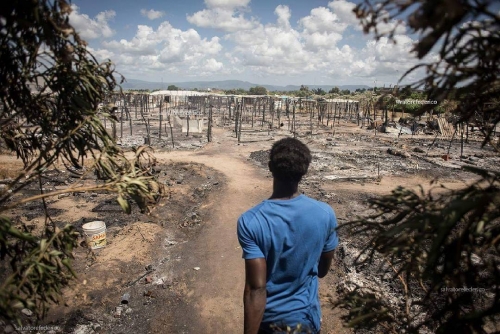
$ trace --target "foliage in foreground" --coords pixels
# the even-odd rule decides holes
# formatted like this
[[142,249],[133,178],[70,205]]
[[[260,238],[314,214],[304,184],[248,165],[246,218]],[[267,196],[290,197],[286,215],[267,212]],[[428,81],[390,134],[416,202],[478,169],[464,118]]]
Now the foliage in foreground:
[[[35,312],[39,318],[43,317],[51,302],[59,302],[61,290],[74,275],[70,263],[78,234],[71,225],[61,228],[56,226],[47,213],[46,198],[67,192],[84,191],[109,191],[117,193],[117,200],[126,212],[130,212],[131,201],[135,201],[142,210],[147,210],[147,206],[162,189],[149,174],[148,168],[154,161],[147,148],[135,149],[133,160],[128,160],[104,127],[100,118],[117,121],[110,109],[106,106],[98,113],[98,104],[117,87],[116,76],[111,62],[98,63],[86,48],[86,44],[68,23],[68,18],[71,8],[65,0],[51,1],[46,0],[30,1],[5,1],[0,9],[0,139],[11,152],[15,152],[24,164],[24,170],[0,187],[0,255],[3,279],[0,285],[0,316],[10,320],[19,319],[19,308],[28,308]],[[47,194],[42,188],[42,180],[47,171],[61,164],[74,172],[94,171],[101,181],[90,185],[79,181],[77,186]],[[45,208],[46,219],[43,231],[35,236],[22,222],[11,220],[8,215],[12,209],[31,201],[42,201]],[[40,186],[40,194],[27,198],[17,196],[26,186],[37,181]],[[86,157],[90,161],[84,165]]]
[[[352,265],[359,268],[371,268],[371,274],[383,277],[382,281],[369,286],[352,282],[344,287],[345,298],[340,298],[336,305],[347,307],[350,311],[345,318],[353,326],[361,328],[379,327],[382,323],[398,331],[403,329],[410,333],[420,333],[423,327],[434,333],[449,333],[457,330],[481,333],[486,322],[493,323],[500,312],[500,270],[500,173],[493,173],[468,166],[467,170],[479,174],[483,179],[464,189],[437,193],[436,189],[418,193],[399,186],[392,194],[371,200],[375,213],[358,221],[354,221],[342,226],[344,234],[362,241],[362,249]],[[396,304],[387,296],[390,289],[398,291],[401,300]]]
[[[351,273],[366,272],[372,278],[371,282],[348,280],[342,283],[336,306],[348,309],[344,319],[353,327],[371,332],[412,333],[485,333],[487,327],[499,322],[500,312],[500,191],[500,173],[485,170],[465,168],[481,176],[476,183],[458,191],[446,190],[437,195],[431,191],[417,193],[401,187],[386,196],[370,201],[375,213],[356,221],[349,222],[342,227],[351,242],[360,243],[357,248],[361,250],[352,262]],[[394,41],[398,25],[405,24],[408,33],[420,35],[414,46],[415,55],[422,61],[403,76],[422,70],[425,76],[411,86],[424,89],[427,99],[440,102],[454,98],[457,102],[450,111],[459,117],[458,122],[474,121],[479,124],[484,134],[484,145],[488,144],[493,152],[499,153],[498,142],[492,138],[493,128],[500,120],[499,100],[500,92],[499,66],[500,60],[500,16],[492,0],[464,1],[433,1],[364,0],[354,10],[366,32],[374,32],[376,38],[387,38]],[[434,106],[425,104],[418,112],[422,113]]]

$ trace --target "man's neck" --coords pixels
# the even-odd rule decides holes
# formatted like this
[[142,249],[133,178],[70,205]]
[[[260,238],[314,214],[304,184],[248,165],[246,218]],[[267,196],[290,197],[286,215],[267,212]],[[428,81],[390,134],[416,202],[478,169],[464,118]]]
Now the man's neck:
[[270,198],[268,199],[278,200],[282,200],[291,199],[296,197],[299,195],[298,186],[298,182],[289,182],[281,181],[275,178],[274,180],[273,178],[273,192]]

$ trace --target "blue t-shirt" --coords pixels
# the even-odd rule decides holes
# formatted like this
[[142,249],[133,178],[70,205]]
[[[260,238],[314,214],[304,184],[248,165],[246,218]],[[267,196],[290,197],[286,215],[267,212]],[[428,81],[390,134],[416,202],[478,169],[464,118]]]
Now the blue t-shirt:
[[241,215],[238,221],[237,232],[244,259],[266,258],[267,268],[267,298],[266,307],[262,323],[284,323],[290,326],[295,326],[299,323],[319,330],[321,314],[318,292],[318,266],[321,253],[333,250],[338,244],[338,239],[336,231],[337,223],[334,211],[328,204],[315,200],[304,195],[300,195],[290,200],[266,200]]

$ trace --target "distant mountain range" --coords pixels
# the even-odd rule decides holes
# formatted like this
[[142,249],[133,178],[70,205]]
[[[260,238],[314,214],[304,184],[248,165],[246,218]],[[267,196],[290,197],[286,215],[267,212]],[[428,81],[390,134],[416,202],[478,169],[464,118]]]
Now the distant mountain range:
[[[290,91],[299,90],[301,86],[293,85],[282,86],[274,85],[267,85],[255,84],[250,82],[237,80],[211,81],[174,82],[170,83],[151,82],[133,79],[129,79],[121,85],[124,90],[133,89],[147,89],[151,90],[160,89],[166,89],[170,85],[174,85],[182,89],[192,89],[196,88],[200,90],[205,90],[209,88],[214,89],[228,90],[231,89],[243,89],[247,90],[256,86],[262,86],[271,91]],[[364,85],[343,85],[339,86],[331,85],[305,85],[312,89],[321,88],[327,92],[336,86],[341,90],[348,90],[353,91],[357,89],[370,88],[370,86]]]

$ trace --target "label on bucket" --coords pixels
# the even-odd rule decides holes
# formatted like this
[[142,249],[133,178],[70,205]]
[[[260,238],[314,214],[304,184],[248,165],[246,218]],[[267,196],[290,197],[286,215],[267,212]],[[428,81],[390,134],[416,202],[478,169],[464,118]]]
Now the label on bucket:
[[87,244],[93,249],[100,248],[106,246],[106,232],[100,232],[102,233],[87,236]]

